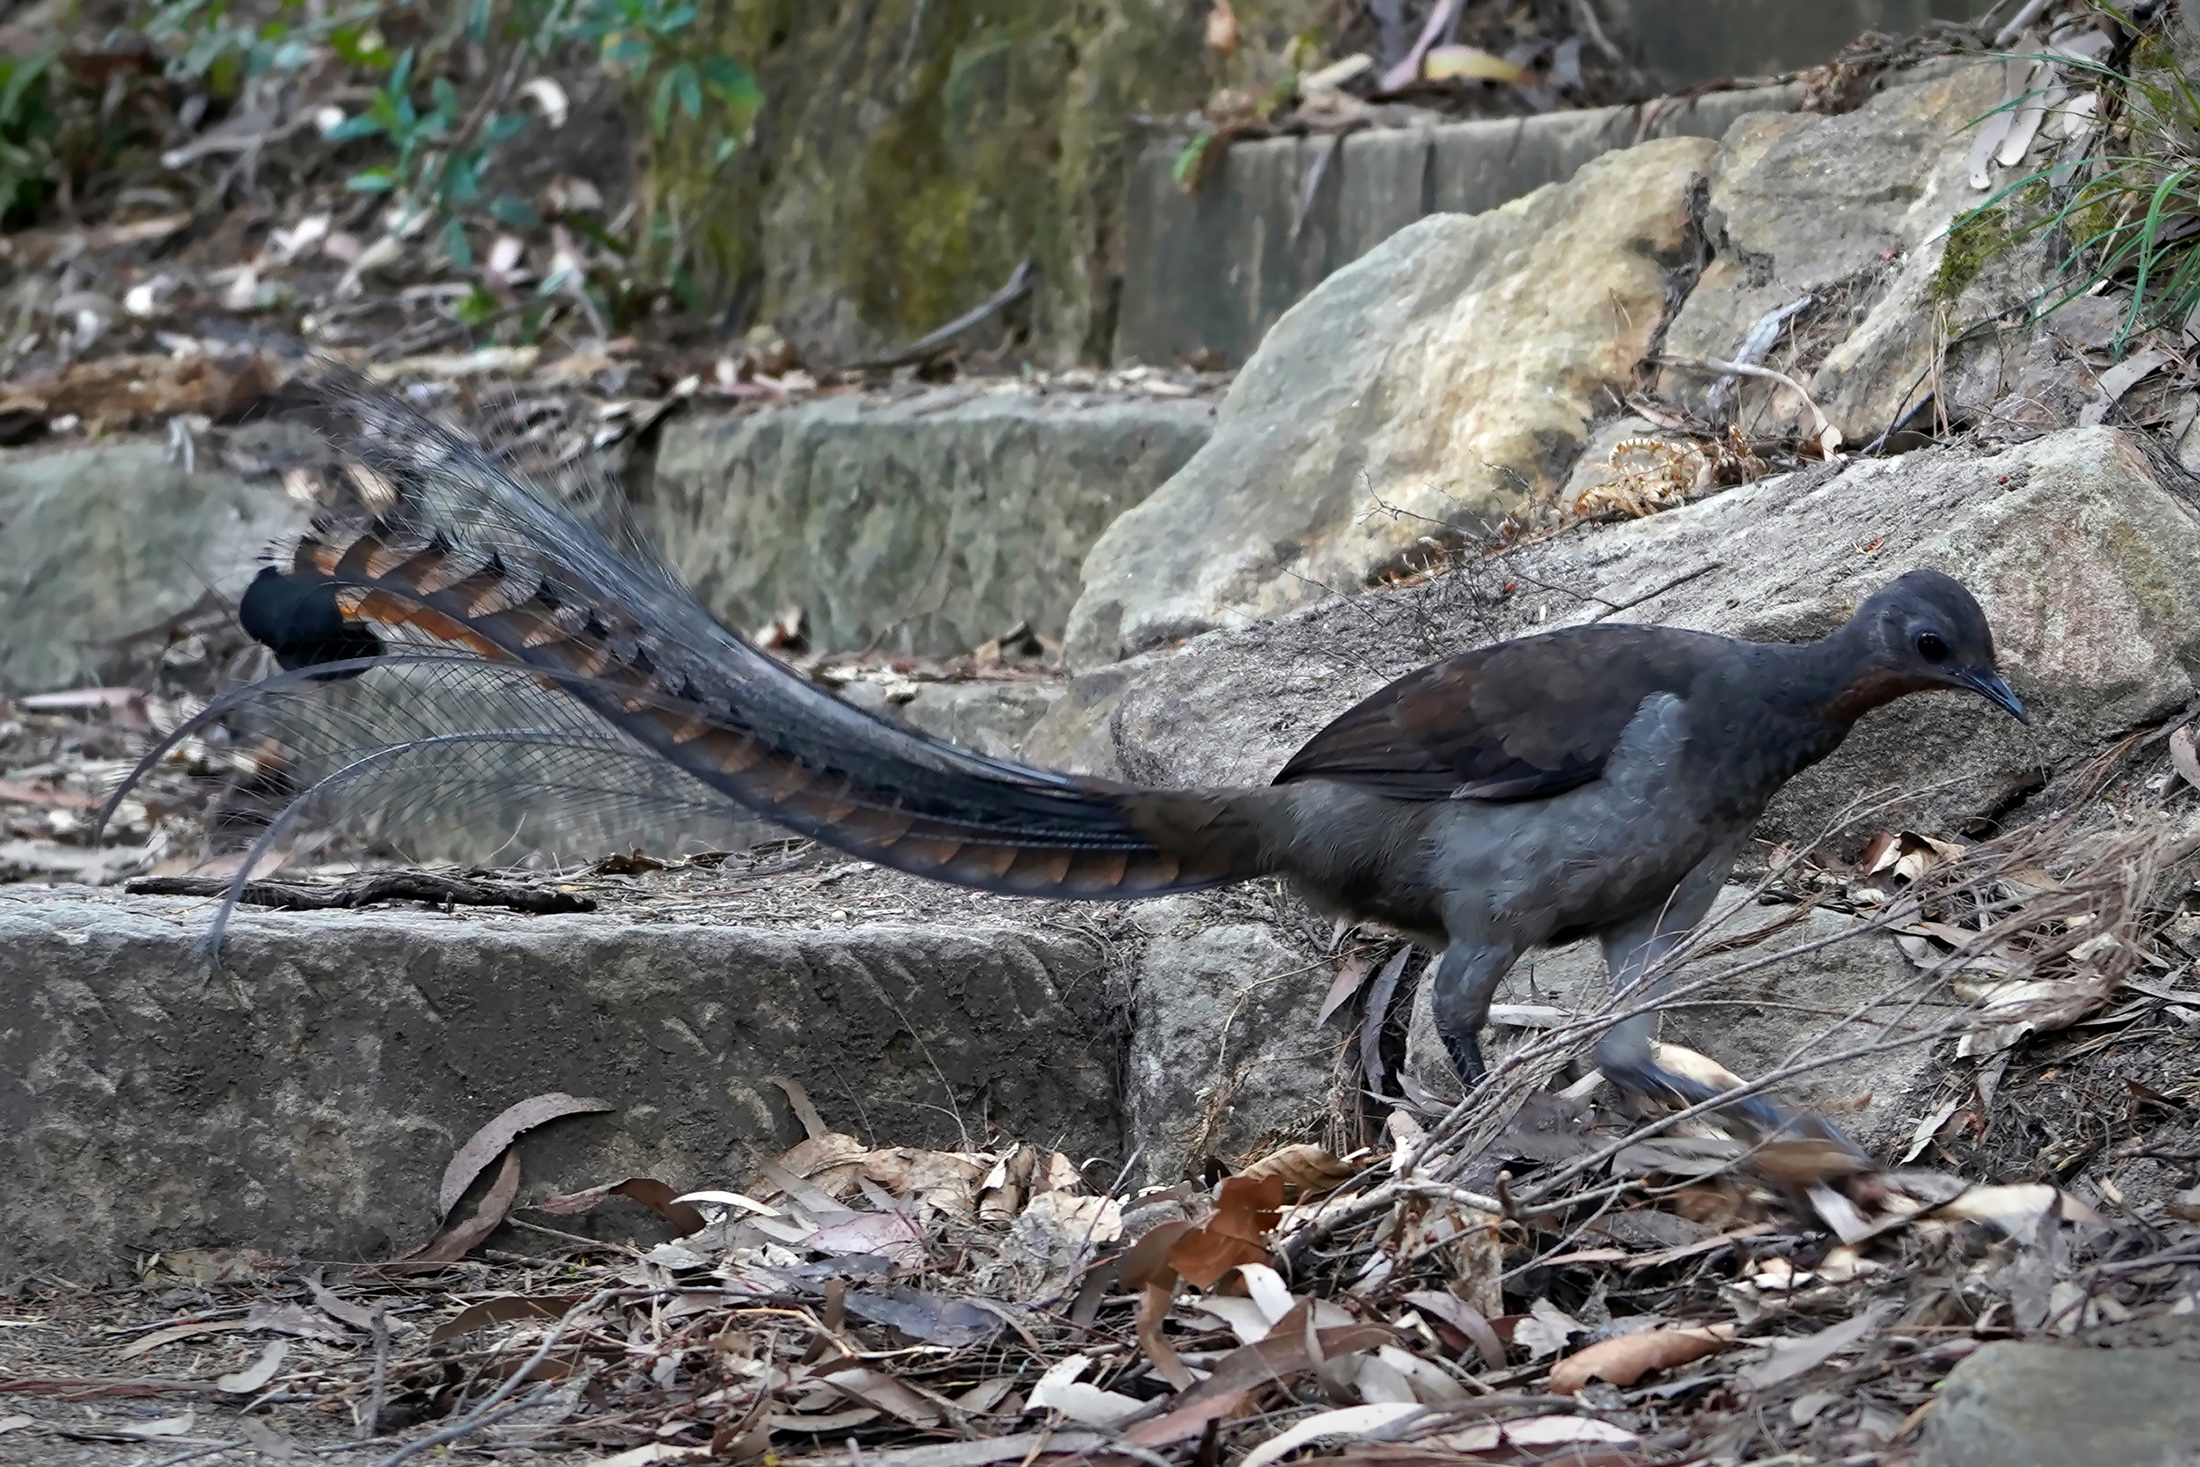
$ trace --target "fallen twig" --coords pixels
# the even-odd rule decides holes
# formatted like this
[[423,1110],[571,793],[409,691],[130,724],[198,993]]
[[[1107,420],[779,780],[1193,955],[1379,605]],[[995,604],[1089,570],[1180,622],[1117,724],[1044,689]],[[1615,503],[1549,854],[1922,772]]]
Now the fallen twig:
[[[501,907],[534,915],[595,911],[595,899],[568,891],[520,883],[490,881],[414,871],[372,873],[332,886],[256,881],[247,883],[237,895],[241,903],[281,910],[304,911],[360,907],[386,901],[415,900],[453,906]],[[133,894],[174,896],[221,897],[231,889],[228,879],[193,877],[145,877],[126,882],[125,890]]]
[[1701,356],[1661,356],[1653,359],[1660,364],[1718,376],[1741,375],[1770,381],[1793,391],[1813,416],[1813,434],[1823,456],[1830,461],[1840,448],[1843,437],[1799,382],[1782,372],[1762,365]]
[[1018,265],[1007,283],[988,300],[888,357],[852,363],[853,370],[885,370],[921,362],[939,354],[957,337],[1029,295],[1034,287],[1038,275],[1034,261],[1027,258]]

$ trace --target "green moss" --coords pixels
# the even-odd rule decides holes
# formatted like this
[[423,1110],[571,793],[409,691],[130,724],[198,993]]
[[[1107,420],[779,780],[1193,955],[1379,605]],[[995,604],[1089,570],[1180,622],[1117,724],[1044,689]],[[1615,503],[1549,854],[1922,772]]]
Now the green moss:
[[1976,211],[1951,226],[1935,280],[1933,295],[1936,301],[1945,304],[1954,302],[1992,260],[2009,249],[2013,243],[2006,206]]
[[931,329],[991,294],[1028,255],[1042,268],[1033,322],[1044,357],[1094,356],[1106,346],[1111,278],[1119,271],[1120,203],[1125,165],[1153,130],[1138,119],[1171,119],[1192,110],[1220,83],[1265,91],[1288,77],[1296,37],[1323,7],[1322,0],[1238,0],[1241,54],[1226,64],[1202,48],[1202,6],[1102,4],[1102,0],[705,0],[698,45],[741,59],[756,71],[767,98],[752,145],[718,168],[710,166],[714,141],[681,120],[649,161],[644,204],[667,223],[653,247],[659,269],[680,265],[720,304],[746,291],[762,316],[825,343],[896,342]]

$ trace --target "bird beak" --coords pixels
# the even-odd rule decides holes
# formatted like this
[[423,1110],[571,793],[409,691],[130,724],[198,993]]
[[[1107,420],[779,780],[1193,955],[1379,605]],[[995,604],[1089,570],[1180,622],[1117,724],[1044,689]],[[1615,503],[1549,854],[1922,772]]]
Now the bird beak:
[[2030,720],[2027,710],[1999,674],[1993,671],[1965,673],[1964,680],[1967,686],[2009,714],[2022,724],[2029,724]]

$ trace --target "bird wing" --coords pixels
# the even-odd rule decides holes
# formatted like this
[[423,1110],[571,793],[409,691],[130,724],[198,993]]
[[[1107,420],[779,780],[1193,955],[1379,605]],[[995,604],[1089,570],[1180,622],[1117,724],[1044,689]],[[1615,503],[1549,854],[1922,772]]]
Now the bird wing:
[[1602,624],[1539,635],[1469,651],[1410,673],[1369,696],[1318,732],[1286,765],[1275,782],[1332,779],[1401,800],[1469,799],[1493,802],[1527,800],[1561,793],[1598,778],[1642,701],[1661,692],[1685,698],[1701,676],[1731,651],[1723,638],[1665,628]]

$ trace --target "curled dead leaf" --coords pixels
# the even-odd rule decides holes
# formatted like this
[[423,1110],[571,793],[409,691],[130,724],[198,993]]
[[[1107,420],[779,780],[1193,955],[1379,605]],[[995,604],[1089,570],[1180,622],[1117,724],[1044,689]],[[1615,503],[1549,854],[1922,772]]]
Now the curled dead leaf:
[[462,1222],[451,1225],[418,1249],[402,1256],[401,1262],[444,1263],[456,1261],[487,1238],[504,1221],[516,1199],[520,1177],[520,1165],[517,1149],[505,1151],[502,1166],[475,1214]]
[[705,1227],[705,1218],[695,1207],[681,1200],[670,1185],[656,1178],[636,1177],[574,1193],[555,1196],[534,1204],[536,1210],[561,1215],[585,1213],[611,1196],[622,1196],[643,1205],[667,1220],[685,1237]]
[[1356,1168],[1338,1158],[1325,1147],[1312,1143],[1302,1143],[1282,1148],[1252,1163],[1239,1174],[1239,1178],[1260,1181],[1276,1176],[1283,1181],[1282,1202],[1295,1202],[1308,1195],[1329,1191],[1354,1176]]
[[575,1097],[562,1092],[549,1092],[515,1103],[476,1131],[455,1153],[438,1187],[438,1214],[447,1215],[477,1176],[510,1147],[518,1135],[556,1119],[575,1114],[607,1112],[616,1109],[608,1101]]
[[1736,1327],[1732,1323],[1702,1327],[1651,1329],[1600,1342],[1561,1360],[1552,1370],[1549,1390],[1558,1395],[1574,1395],[1592,1380],[1601,1379],[1622,1387],[1630,1386],[1647,1373],[1675,1367],[1721,1351],[1733,1343]]
[[1247,1264],[1264,1263],[1268,1256],[1266,1239],[1280,1217],[1284,1185],[1282,1176],[1272,1175],[1265,1178],[1231,1177],[1223,1182],[1215,1213],[1200,1227],[1183,1234],[1168,1251],[1167,1262],[1178,1275],[1196,1287],[1206,1290],[1232,1269]]
[[2185,723],[2174,730],[2168,740],[2171,759],[2176,772],[2190,786],[2200,789],[2200,739],[2191,723]]

